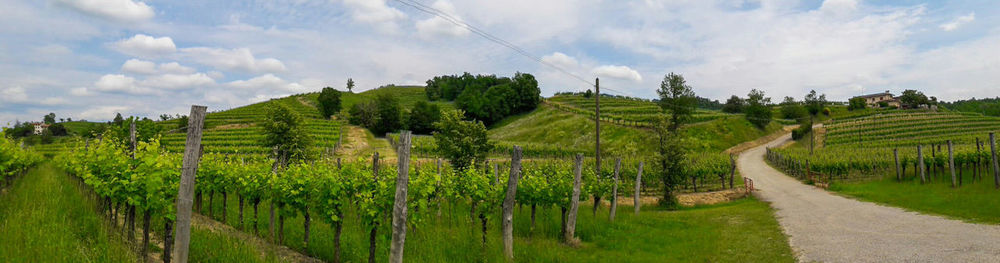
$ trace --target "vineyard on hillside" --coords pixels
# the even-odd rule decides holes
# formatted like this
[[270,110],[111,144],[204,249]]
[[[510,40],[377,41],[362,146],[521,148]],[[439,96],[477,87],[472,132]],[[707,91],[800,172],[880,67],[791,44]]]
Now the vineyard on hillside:
[[[653,127],[658,117],[664,115],[663,110],[654,101],[633,98],[604,96],[606,97],[601,97],[601,112],[602,120],[609,122],[627,126],[642,127]],[[565,94],[563,95],[556,95],[545,100],[546,103],[560,110],[592,117],[595,113],[595,107],[596,103],[594,98],[588,98],[581,95],[571,94]],[[713,120],[731,115],[716,111],[699,109],[693,114],[691,122],[695,123]]]
[[852,145],[866,147],[878,147],[913,146],[919,144],[938,144],[950,139],[956,144],[974,144],[977,137],[982,138],[985,133],[1000,130],[1000,117],[988,117],[973,113],[944,112],[940,113],[926,112],[896,112],[896,113],[872,115],[857,118],[837,119],[831,124],[826,126],[827,131],[825,141],[827,146],[847,146]]

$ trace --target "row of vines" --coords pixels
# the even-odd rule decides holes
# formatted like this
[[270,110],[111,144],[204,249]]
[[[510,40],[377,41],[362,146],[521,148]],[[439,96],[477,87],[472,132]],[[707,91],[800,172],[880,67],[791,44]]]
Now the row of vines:
[[5,186],[16,177],[25,173],[28,169],[41,160],[40,156],[28,150],[26,150],[14,141],[9,139],[0,132],[0,188]]

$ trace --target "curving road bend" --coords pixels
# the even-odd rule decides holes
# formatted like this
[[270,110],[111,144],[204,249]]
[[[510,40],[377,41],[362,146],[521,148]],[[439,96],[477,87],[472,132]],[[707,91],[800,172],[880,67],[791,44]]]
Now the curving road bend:
[[776,211],[776,216],[800,262],[1000,262],[1000,226],[973,224],[936,216],[926,215],[886,206],[845,198],[802,183],[768,166],[764,161],[765,147],[774,147],[790,140],[789,134],[763,145],[749,150],[739,156],[738,164],[741,174],[753,180],[757,189],[756,196],[770,203]]

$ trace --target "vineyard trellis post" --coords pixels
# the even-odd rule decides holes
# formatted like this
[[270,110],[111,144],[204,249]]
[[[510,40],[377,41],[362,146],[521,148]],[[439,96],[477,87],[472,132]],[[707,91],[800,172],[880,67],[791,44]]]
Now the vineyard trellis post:
[[729,188],[732,189],[734,188],[734,180],[736,168],[735,157],[732,153],[729,155],[730,159],[730,169],[729,184]]
[[511,159],[511,165],[505,198],[502,205],[502,230],[504,250],[505,255],[508,260],[513,260],[514,256],[513,249],[513,210],[517,188],[520,177],[522,150],[520,146],[514,146],[513,149]]
[[[376,241],[378,225],[377,219],[373,224],[370,230],[369,237],[369,252],[368,263],[375,263]],[[373,179],[376,183],[372,184],[377,186],[378,182],[379,154],[377,151],[374,151],[372,159],[372,163]],[[373,190],[371,198],[375,198]]]
[[[130,204],[129,204],[127,209],[126,220],[127,224],[129,225],[128,238],[129,241],[133,240],[135,233],[135,206]],[[136,141],[136,124],[133,120],[130,125],[130,133],[131,159],[135,161]]]
[[621,163],[621,159],[617,157],[614,172],[612,191],[611,202],[610,206],[609,219],[613,223],[615,218],[617,205],[617,200],[619,181],[619,176]]
[[[595,78],[595,94],[596,92],[595,101],[595,112],[596,140],[595,144],[596,170],[595,170],[597,175],[600,176],[601,172],[601,161],[600,138],[600,116],[601,118],[600,109],[600,99],[599,82],[599,78]],[[596,203],[595,205],[595,212],[596,210]]]
[[921,183],[925,183],[926,182],[925,171],[926,170],[923,155],[922,149],[922,145],[917,145],[917,159],[918,157],[917,163],[919,167],[919,171],[921,182]]
[[898,153],[898,148],[894,148],[893,151],[894,156],[895,164],[896,175],[897,181],[902,181],[902,176],[900,172],[900,165]]
[[411,140],[411,131],[404,131],[399,134],[398,156],[397,160],[398,166],[398,173],[396,182],[395,199],[393,208],[392,227],[392,234],[390,248],[390,262],[395,263],[399,263],[403,262],[403,258],[406,233],[407,211],[407,200],[409,176],[408,172],[409,168]]
[[993,171],[995,183],[995,188],[1000,188],[1000,164],[998,164],[996,146],[995,147],[996,142],[995,133],[989,133],[989,138],[991,151]]
[[570,201],[570,210],[567,218],[566,229],[564,235],[564,239],[566,243],[572,245],[576,243],[574,235],[575,231],[577,215],[579,207],[579,200],[581,189],[581,181],[582,171],[583,155],[578,153],[575,158],[574,169],[574,183]]
[[[201,106],[193,105],[189,116],[188,133],[183,160],[180,185],[177,200],[176,231],[174,249],[175,257],[179,263],[186,263],[188,260],[188,253],[190,238],[193,194],[195,182],[195,177],[200,157],[202,130],[207,108],[206,106]],[[166,232],[171,232],[168,228]]]
[[643,167],[643,163],[641,160],[639,163],[635,185],[634,202],[634,211],[635,215],[638,215],[640,211],[641,206],[640,199],[641,196],[640,193],[642,181],[641,182]]
[[956,187],[958,186],[956,178],[956,174],[955,167],[953,151],[953,145],[951,140],[947,140],[948,155],[949,161],[949,167],[951,176],[952,186],[952,187]]

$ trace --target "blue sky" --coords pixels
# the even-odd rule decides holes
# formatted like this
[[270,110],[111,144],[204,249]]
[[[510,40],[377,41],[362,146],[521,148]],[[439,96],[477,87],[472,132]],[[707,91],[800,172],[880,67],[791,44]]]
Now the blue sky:
[[[394,0],[260,1],[63,0],[19,1],[5,0],[0,9],[0,126],[19,120],[36,120],[53,111],[61,118],[108,120],[116,114],[156,117],[161,114],[186,114],[191,104],[208,105],[210,110],[222,110],[285,95],[316,91],[328,85],[342,90],[349,76],[363,90],[387,84],[419,84],[434,76],[464,72],[509,75],[519,71],[536,75],[544,93],[587,90],[587,84],[460,28]],[[718,99],[760,88],[776,101],[785,96],[800,98],[811,89],[827,94],[830,99],[844,100],[856,94],[916,89],[945,100],[1000,96],[1000,6],[994,1],[864,1],[854,0],[800,1],[782,0],[700,1],[509,0],[505,1],[411,0],[433,7],[517,45],[542,60],[588,80],[601,76],[603,91],[613,94],[652,98],[663,76],[671,71],[684,75],[699,96]]]

